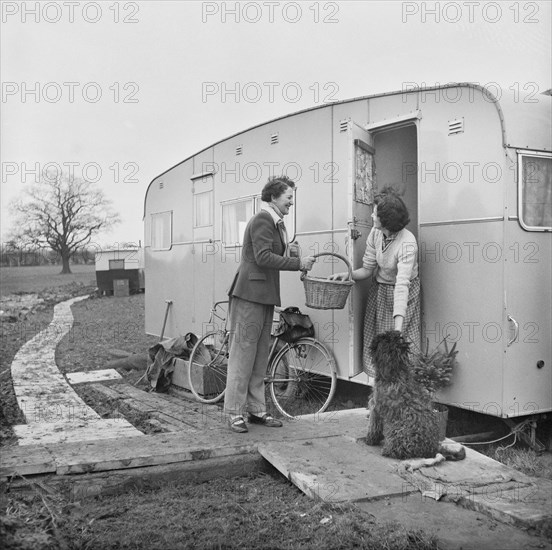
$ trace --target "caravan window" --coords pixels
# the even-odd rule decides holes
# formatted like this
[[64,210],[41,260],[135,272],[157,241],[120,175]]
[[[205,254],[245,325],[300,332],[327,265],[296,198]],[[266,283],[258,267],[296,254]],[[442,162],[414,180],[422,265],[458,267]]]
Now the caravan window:
[[536,154],[520,154],[519,171],[520,192],[519,203],[519,218],[522,226],[529,230],[544,230],[552,227],[552,155]]
[[124,259],[120,260],[118,259],[116,260],[109,260],[109,270],[114,270],[123,269],[125,268],[124,263]]
[[243,244],[244,231],[248,221],[254,213],[255,207],[255,197],[249,197],[232,201],[222,203],[222,234],[221,239],[223,244],[228,247],[233,246],[239,246]]
[[151,246],[153,250],[168,250],[171,248],[172,240],[172,211],[164,212],[152,214],[151,221]]
[[[221,203],[222,209],[222,234],[221,239],[224,246],[229,247],[242,245],[245,228],[250,218],[261,209],[263,203],[259,195],[254,196],[238,199]],[[291,206],[289,214],[285,218],[285,224],[290,241],[295,238],[295,206]]]
[[213,194],[212,190],[207,192],[199,193],[194,195],[194,227],[200,227],[209,226],[213,224],[212,214]]

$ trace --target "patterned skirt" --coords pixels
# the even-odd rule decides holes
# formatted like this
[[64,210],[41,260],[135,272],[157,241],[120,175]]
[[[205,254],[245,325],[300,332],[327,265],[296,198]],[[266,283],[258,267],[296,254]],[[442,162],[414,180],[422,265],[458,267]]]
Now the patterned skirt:
[[[368,296],[364,321],[363,348],[363,360],[364,370],[370,377],[375,378],[375,373],[369,347],[375,335],[394,329],[393,311],[395,286],[391,285],[376,283],[370,289]],[[410,283],[406,314],[402,329],[403,337],[411,343],[411,349],[414,353],[420,350],[421,336],[421,314],[420,310],[421,296],[421,288],[418,276]]]

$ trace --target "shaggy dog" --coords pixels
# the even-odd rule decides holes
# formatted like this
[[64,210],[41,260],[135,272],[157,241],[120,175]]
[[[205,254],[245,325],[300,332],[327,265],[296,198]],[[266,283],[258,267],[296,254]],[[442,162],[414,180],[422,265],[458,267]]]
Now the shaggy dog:
[[383,441],[382,455],[398,459],[425,458],[434,457],[439,449],[439,435],[437,415],[434,414],[431,401],[426,391],[413,380],[412,367],[409,360],[409,343],[405,341],[399,331],[389,331],[375,336],[370,347],[375,367],[375,387],[370,402],[369,428],[366,441],[368,445],[378,445]]

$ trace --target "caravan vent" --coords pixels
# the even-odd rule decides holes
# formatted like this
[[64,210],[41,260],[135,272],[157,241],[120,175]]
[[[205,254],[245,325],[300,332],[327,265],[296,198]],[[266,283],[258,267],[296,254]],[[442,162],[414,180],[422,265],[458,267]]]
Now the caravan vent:
[[272,135],[271,133],[270,139],[271,145],[273,145],[279,143],[279,134],[277,133],[273,133]]
[[159,183],[159,189],[163,189],[164,185],[164,184],[161,180]]
[[448,122],[448,135],[452,135],[465,132],[464,131],[464,118],[453,120]]
[[349,119],[340,121],[339,126],[339,131],[342,132],[346,132],[348,129],[349,123]]
[[236,156],[241,155],[242,155],[243,149],[242,150],[242,145],[240,145],[236,147]]

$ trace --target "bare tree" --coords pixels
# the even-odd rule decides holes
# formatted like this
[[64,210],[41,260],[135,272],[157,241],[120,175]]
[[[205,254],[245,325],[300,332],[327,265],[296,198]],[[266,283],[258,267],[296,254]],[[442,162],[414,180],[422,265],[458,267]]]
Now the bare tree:
[[16,224],[13,233],[14,237],[34,246],[49,248],[58,254],[62,260],[62,273],[71,273],[69,261],[78,249],[86,246],[94,235],[112,226],[120,221],[118,214],[111,209],[111,203],[95,184],[76,178],[69,178],[61,173],[54,178],[43,177],[40,183],[27,187],[23,192],[23,196],[12,203],[16,216]]

